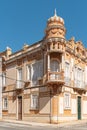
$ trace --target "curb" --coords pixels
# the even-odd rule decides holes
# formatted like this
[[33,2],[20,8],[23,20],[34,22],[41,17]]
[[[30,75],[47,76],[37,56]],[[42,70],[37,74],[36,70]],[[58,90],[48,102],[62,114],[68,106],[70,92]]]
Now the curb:
[[54,124],[41,123],[35,122],[22,121],[10,120],[2,120],[4,119],[0,120],[0,122],[4,122],[7,123],[5,122],[10,123],[19,124],[24,125],[35,126],[44,127],[42,126],[47,127],[55,127],[55,128],[59,127],[59,128],[71,126],[71,127],[75,125],[80,125],[86,123],[87,123],[87,121],[86,120],[82,121],[68,122],[66,123]]

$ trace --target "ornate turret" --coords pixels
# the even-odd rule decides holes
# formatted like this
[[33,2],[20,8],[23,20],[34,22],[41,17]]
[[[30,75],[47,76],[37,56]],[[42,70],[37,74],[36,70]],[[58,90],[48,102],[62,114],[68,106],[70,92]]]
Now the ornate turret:
[[48,19],[47,23],[46,32],[45,30],[46,34],[46,38],[50,38],[55,37],[53,38],[57,37],[61,38],[65,38],[65,36],[66,30],[64,26],[64,22],[63,18],[62,18],[58,16],[57,17],[56,8],[55,11],[54,16]]

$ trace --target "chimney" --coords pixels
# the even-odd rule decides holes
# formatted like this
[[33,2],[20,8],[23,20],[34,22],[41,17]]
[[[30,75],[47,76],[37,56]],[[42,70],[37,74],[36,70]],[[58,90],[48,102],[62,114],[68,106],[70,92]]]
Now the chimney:
[[12,52],[12,49],[8,47],[6,47],[6,55],[8,58],[10,54],[11,56]]

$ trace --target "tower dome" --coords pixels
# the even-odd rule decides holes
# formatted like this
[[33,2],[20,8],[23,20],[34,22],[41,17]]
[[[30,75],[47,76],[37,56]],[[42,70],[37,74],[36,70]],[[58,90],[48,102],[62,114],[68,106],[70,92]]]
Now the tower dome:
[[47,21],[47,26],[45,31],[46,33],[46,38],[57,37],[61,38],[65,38],[65,36],[66,30],[64,26],[64,22],[63,18],[62,18],[59,16],[57,16],[56,8],[55,11],[54,16],[50,17]]
[[55,12],[53,17],[52,15],[51,19],[50,17],[47,22],[49,23],[53,22],[57,22],[64,25],[64,21],[63,18],[62,18],[59,16],[57,16],[57,13],[55,8]]

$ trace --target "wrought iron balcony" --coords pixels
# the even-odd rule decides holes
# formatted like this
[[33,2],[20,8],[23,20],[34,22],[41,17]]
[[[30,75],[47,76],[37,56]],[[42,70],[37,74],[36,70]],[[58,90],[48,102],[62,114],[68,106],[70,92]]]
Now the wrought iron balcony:
[[47,84],[64,84],[64,72],[63,71],[61,72],[48,72]]

